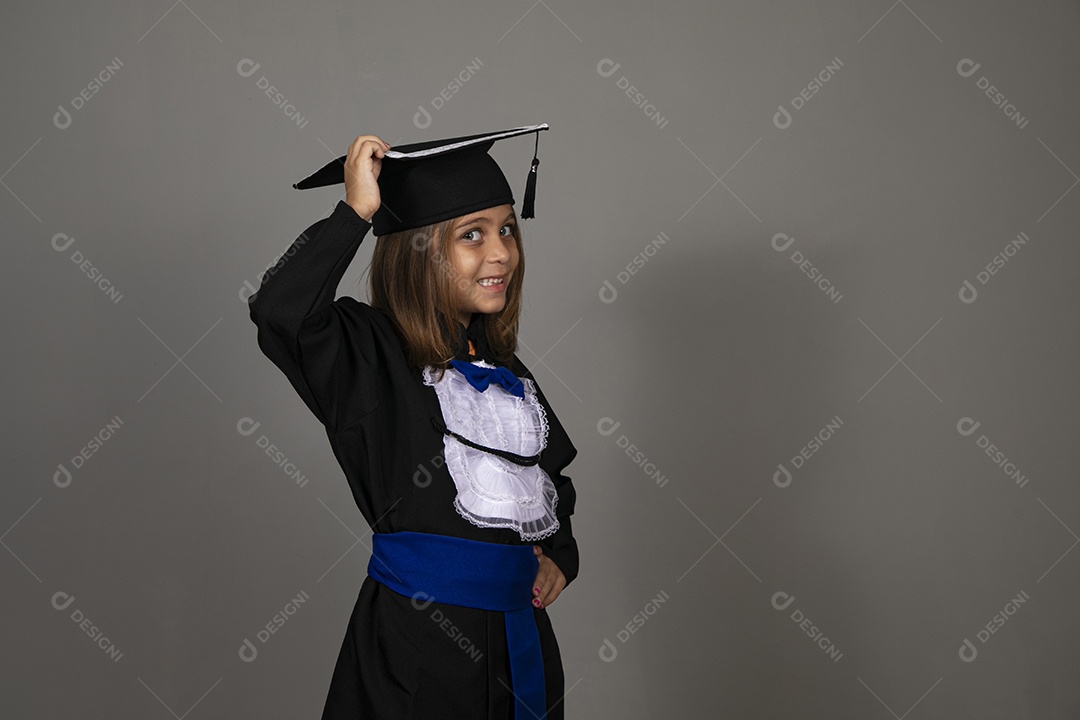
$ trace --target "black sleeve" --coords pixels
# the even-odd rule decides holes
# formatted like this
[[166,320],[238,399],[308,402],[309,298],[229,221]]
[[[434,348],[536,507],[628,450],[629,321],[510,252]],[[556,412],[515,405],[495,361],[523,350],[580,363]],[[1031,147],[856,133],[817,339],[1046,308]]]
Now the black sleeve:
[[515,355],[515,374],[519,377],[529,377],[535,383],[538,398],[545,410],[549,429],[547,445],[541,456],[540,465],[550,477],[556,489],[559,498],[556,508],[556,514],[561,527],[553,534],[537,542],[543,550],[545,555],[552,559],[563,573],[568,585],[578,576],[579,558],[578,546],[572,532],[571,519],[576,503],[576,492],[571,479],[562,473],[576,456],[578,452],[552,409],[536,380]]
[[378,371],[370,307],[349,297],[334,300],[338,284],[371,226],[343,201],[339,201],[330,216],[316,222],[301,234],[271,268],[267,268],[259,289],[248,298],[250,318],[258,327],[257,338],[260,349],[285,375],[307,406],[332,433],[356,417],[372,410],[378,403],[375,381]]

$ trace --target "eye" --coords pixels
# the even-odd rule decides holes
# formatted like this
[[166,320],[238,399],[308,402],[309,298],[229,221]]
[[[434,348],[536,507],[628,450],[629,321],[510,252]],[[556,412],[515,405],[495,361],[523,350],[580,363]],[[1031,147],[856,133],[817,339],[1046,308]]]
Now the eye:
[[505,225],[501,228],[507,230],[506,234],[502,237],[507,237],[512,235],[513,231],[513,223],[509,223]]
[[[461,239],[467,241],[471,242],[472,240],[469,236],[477,234],[480,231],[477,229],[473,229],[461,235]],[[477,239],[476,237],[472,239]]]

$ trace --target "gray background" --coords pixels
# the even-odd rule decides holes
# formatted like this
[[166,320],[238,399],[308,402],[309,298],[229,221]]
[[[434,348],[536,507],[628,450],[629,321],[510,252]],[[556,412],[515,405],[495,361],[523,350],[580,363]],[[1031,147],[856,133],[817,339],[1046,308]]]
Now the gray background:
[[[397,144],[544,122],[536,217],[524,225],[527,273],[521,350],[581,452],[568,471],[577,488],[581,576],[550,609],[562,648],[568,718],[736,717],[1078,718],[1080,507],[1075,461],[1080,340],[1076,326],[1080,150],[1076,129],[1080,15],[1076,2],[561,3],[58,3],[6,7],[0,46],[5,93],[0,199],[4,222],[7,391],[2,539],[3,713],[4,717],[317,717],[367,560],[368,536],[321,427],[258,347],[242,296],[302,230],[334,207],[340,187],[298,192],[290,186],[368,132]],[[523,190],[533,138],[493,149],[517,193]],[[366,239],[339,290],[363,299],[372,241]],[[272,443],[308,481],[300,487],[259,444]],[[983,91],[990,84],[1003,94],[1022,127]],[[107,439],[77,469],[73,460],[97,435]],[[92,266],[121,296],[116,302],[86,274]],[[812,267],[838,291],[835,301],[808,274]],[[264,91],[270,85],[286,99],[299,124]],[[278,613],[288,620],[259,639]]]

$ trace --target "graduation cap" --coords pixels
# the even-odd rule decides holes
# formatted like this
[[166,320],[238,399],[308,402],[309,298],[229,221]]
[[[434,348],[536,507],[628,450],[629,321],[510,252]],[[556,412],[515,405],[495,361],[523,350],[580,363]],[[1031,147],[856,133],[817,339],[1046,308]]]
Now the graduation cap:
[[[396,146],[385,153],[378,179],[381,206],[371,219],[376,236],[429,225],[492,207],[515,202],[511,189],[503,173],[488,151],[496,141],[529,133],[536,132],[536,145],[527,181],[521,219],[534,218],[535,184],[539,161],[537,157],[539,132],[549,128],[545,123],[496,132]],[[345,155],[331,162],[292,186],[298,190],[343,183]]]

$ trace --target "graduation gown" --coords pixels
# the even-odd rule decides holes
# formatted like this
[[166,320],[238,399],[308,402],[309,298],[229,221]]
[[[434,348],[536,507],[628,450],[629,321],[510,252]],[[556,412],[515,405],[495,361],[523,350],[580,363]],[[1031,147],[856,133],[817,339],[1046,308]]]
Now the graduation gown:
[[[436,391],[408,368],[401,339],[387,314],[348,296],[334,300],[338,284],[372,225],[341,200],[330,216],[311,224],[265,274],[259,289],[249,299],[250,318],[257,326],[258,347],[282,372],[323,426],[359,509],[374,532],[418,531],[496,543],[540,545],[571,583],[578,574],[578,549],[570,526],[576,495],[570,479],[561,473],[578,453],[539,387],[535,389],[548,419],[548,438],[539,463],[558,490],[556,513],[561,527],[552,535],[534,542],[523,541],[513,528],[476,527],[454,510],[456,488],[443,459],[443,436],[431,421],[442,416]],[[365,576],[338,655],[322,716],[323,720],[400,720],[416,718],[508,720],[513,717],[513,701],[503,613],[432,602],[424,607]],[[549,719],[563,719],[564,677],[558,645],[546,610],[533,608],[542,650]],[[469,360],[468,339],[472,339],[478,355],[494,364],[481,328],[482,313],[475,313],[468,329],[459,324],[458,358]],[[515,354],[507,367],[518,377],[536,380]]]

